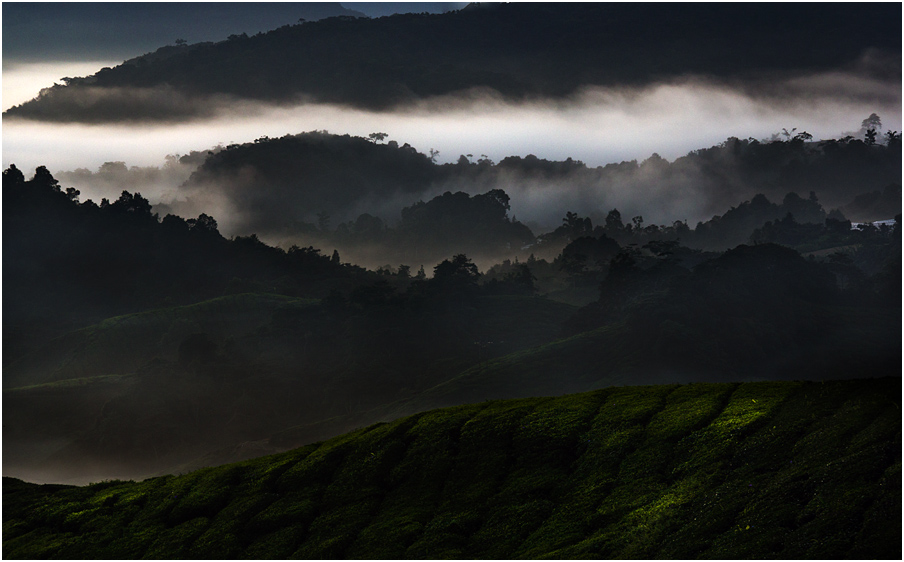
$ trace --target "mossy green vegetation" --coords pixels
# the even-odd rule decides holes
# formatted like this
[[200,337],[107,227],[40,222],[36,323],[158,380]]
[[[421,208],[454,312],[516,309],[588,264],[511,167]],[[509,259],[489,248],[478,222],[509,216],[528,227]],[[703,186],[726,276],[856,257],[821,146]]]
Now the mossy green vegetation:
[[185,474],[134,482],[111,481],[81,487],[31,484],[5,477],[3,483],[3,557],[8,558],[315,558],[901,558],[901,378],[850,381],[734,383],[616,387],[561,397],[490,401],[432,411],[373,426],[289,452]]

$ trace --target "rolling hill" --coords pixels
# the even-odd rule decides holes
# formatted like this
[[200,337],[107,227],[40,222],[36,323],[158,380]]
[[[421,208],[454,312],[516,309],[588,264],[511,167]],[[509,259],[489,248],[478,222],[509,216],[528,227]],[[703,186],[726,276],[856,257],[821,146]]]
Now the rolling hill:
[[[554,340],[574,307],[544,299],[506,295],[481,297],[461,310],[429,308],[417,313],[378,307],[368,311],[334,311],[318,301],[268,294],[234,294],[187,306],[163,308],[112,318],[52,340],[4,368],[4,472],[40,481],[81,483],[105,477],[136,478],[168,473],[186,466],[208,466],[290,448],[310,441],[308,433],[291,440],[287,428],[321,423],[329,427],[325,436],[332,437],[351,428],[344,416],[403,400],[452,377],[478,362]],[[481,350],[474,340],[496,342]],[[381,419],[370,413],[367,424]]]
[[6,477],[3,482],[4,558],[542,558],[901,558],[901,471],[900,378],[853,381],[675,385],[615,388],[559,397],[486,402],[422,413],[273,456],[139,482],[108,481],[81,487],[30,484]]
[[269,323],[274,313],[285,313],[318,303],[313,299],[295,298],[272,294],[250,294],[246,293],[221,297],[186,306],[152,309],[141,313],[109,318],[98,324],[67,333],[5,367],[3,375],[3,388],[12,388],[37,385],[65,380],[133,372],[154,358],[177,361],[180,345],[193,334],[206,334],[217,341],[240,337]]

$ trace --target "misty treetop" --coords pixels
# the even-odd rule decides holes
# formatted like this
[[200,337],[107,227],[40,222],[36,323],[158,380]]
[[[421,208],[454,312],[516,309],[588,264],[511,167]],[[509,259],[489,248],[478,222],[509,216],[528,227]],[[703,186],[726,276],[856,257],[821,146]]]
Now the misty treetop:
[[98,204],[88,199],[80,204],[78,190],[62,188],[45,167],[38,167],[33,178],[26,181],[22,172],[13,165],[3,173],[4,293],[7,297],[4,311],[9,319],[3,334],[26,340],[26,331],[18,335],[6,328],[38,318],[48,324],[61,325],[168,304],[186,303],[223,294],[234,280],[241,280],[257,290],[320,292],[326,294],[325,284],[356,276],[355,268],[334,263],[317,249],[293,247],[287,251],[263,244],[253,235],[226,240],[218,231],[216,219],[203,213],[189,220],[171,214],[160,219],[146,198],[126,191],[113,203],[105,199]]
[[[822,224],[827,218],[844,223],[847,211],[855,220],[889,218],[900,213],[900,136],[892,130],[883,144],[871,144],[854,138],[806,143],[802,134],[772,141],[730,139],[718,146],[697,150],[671,163],[655,156],[643,162],[626,162],[593,168],[576,161],[554,162],[533,157],[509,157],[496,164],[485,158],[475,162],[464,156],[456,163],[439,165],[409,145],[385,140],[385,132],[367,139],[314,132],[229,146],[210,154],[178,192],[185,198],[156,206],[168,227],[179,228],[177,214],[185,216],[211,217],[210,206],[227,210],[231,235],[260,236],[302,246],[333,247],[356,263],[365,252],[383,263],[403,263],[419,268],[460,252],[496,261],[533,252],[548,259],[555,258],[565,245],[581,237],[606,235],[622,245],[674,239],[694,248],[722,250],[750,241],[753,231],[790,216],[796,224]],[[583,209],[590,216],[580,217],[568,206],[592,191],[597,201],[624,197],[627,185],[662,195],[656,202],[667,208],[694,191],[705,212],[716,209],[711,218],[692,227],[676,217],[663,225],[635,211],[640,201],[628,207]],[[545,212],[555,221],[555,206],[562,207],[563,225],[549,233],[535,232],[511,213],[514,202],[546,192],[555,199]],[[151,210],[140,205],[144,199],[126,193],[110,206],[109,213],[136,205],[138,215],[149,216]],[[566,256],[579,272],[583,258],[591,268],[599,258],[589,248]],[[124,165],[98,171],[104,181],[132,177]],[[802,236],[777,238],[773,226],[766,239],[800,247]],[[807,235],[811,252],[832,244]],[[32,182],[56,181],[43,169]],[[379,214],[351,214],[362,207],[380,209]],[[67,197],[77,199],[78,189],[66,188]]]
[[[588,85],[644,84],[690,74],[713,76],[720,79],[748,77],[757,73],[824,70],[851,63],[869,49],[898,57],[901,47],[898,11],[883,2],[859,5],[731,4],[722,5],[664,4],[653,5],[574,3],[477,5],[444,14],[404,14],[374,19],[338,17],[283,26],[267,33],[237,34],[216,43],[172,45],[85,78],[49,88],[34,100],[8,110],[6,114],[46,120],[103,121],[125,119],[171,119],[210,114],[214,94],[270,101],[295,101],[302,98],[381,110],[419,99],[473,89],[487,89],[510,99],[569,96]],[[143,89],[143,96],[122,96],[127,88]]]
[[369,198],[387,198],[419,193],[435,179],[435,167],[427,157],[406,144],[400,146],[394,140],[384,144],[371,142],[362,138],[316,131],[277,138],[262,137],[251,143],[230,146],[208,157],[182,188],[190,195],[195,190],[213,189],[229,198],[240,199],[251,224],[266,220],[272,224],[283,225],[318,212],[336,214]]
[[509,197],[502,189],[495,189],[482,194],[471,196],[463,192],[448,192],[425,203],[421,202],[402,209],[399,230],[410,244],[419,241],[428,247],[439,247],[447,253],[457,248],[466,248],[473,252],[483,253],[488,251],[492,253],[516,249],[534,242],[534,236],[528,227],[508,217]]
[[[577,160],[551,161],[532,156],[506,158],[497,163],[462,155],[456,163],[437,165],[430,156],[392,140],[313,132],[232,145],[211,155],[178,190],[178,199],[159,206],[162,214],[196,215],[212,207],[228,211],[230,234],[257,234],[271,240],[306,239],[305,245],[337,246],[341,254],[363,259],[354,246],[366,241],[391,248],[389,231],[415,233],[429,243],[433,233],[454,243],[489,228],[484,237],[489,246],[522,247],[544,227],[579,208],[598,225],[620,222],[633,232],[670,228],[690,243],[689,229],[695,231],[693,243],[702,248],[725,249],[747,241],[751,231],[790,212],[798,222],[823,222],[826,211],[808,208],[816,197],[825,210],[843,208],[856,221],[893,218],[900,210],[899,192],[901,163],[899,133],[891,131],[884,143],[868,144],[865,140],[849,138],[816,142],[805,142],[803,134],[768,140],[730,138],[718,146],[697,150],[671,162],[654,155],[643,162],[631,161],[592,168]],[[477,212],[478,203],[491,192],[502,192],[510,200],[496,211]],[[386,254],[383,262],[416,262],[408,249]],[[443,247],[414,265],[437,260],[466,248]],[[781,210],[765,204],[756,195],[783,202]],[[460,223],[462,204],[476,212]],[[739,201],[750,201],[751,205],[723,212]],[[549,240],[561,237],[561,233],[542,237]],[[525,206],[525,200],[546,202]],[[615,206],[621,213],[609,216]]]
[[[826,212],[815,190],[804,197],[784,187],[815,185],[856,214],[881,213],[883,219],[900,213],[900,141],[893,131],[882,145],[849,138],[818,143],[806,142],[800,134],[785,140],[763,141],[731,139],[719,146],[693,152],[673,163],[660,159],[590,168],[577,161],[553,162],[531,156],[506,158],[497,165],[485,158],[476,163],[465,157],[454,164],[439,165],[412,147],[376,137],[369,139],[315,132],[227,147],[210,155],[183,188],[184,193],[199,195],[207,188],[235,201],[239,210],[232,223],[245,221],[245,232],[229,241],[220,236],[218,221],[204,210],[188,221],[170,212],[160,220],[147,199],[127,191],[114,201],[78,203],[78,189],[64,188],[42,166],[28,182],[14,165],[4,173],[6,210],[5,231],[23,242],[7,251],[10,272],[22,267],[22,291],[34,291],[50,282],[32,267],[35,256],[43,256],[87,285],[50,292],[73,297],[70,311],[90,302],[117,303],[109,312],[130,310],[139,303],[165,302],[178,286],[182,302],[221,294],[230,282],[233,288],[316,287],[314,294],[325,296],[328,276],[308,282],[286,277],[280,264],[284,260],[345,277],[339,259],[358,264],[361,255],[415,269],[460,253],[492,263],[534,253],[553,268],[532,273],[545,291],[579,287],[605,274],[618,247],[672,240],[692,249],[723,250],[747,242],[779,242],[809,253],[842,246],[863,247],[854,258],[860,268],[872,276],[884,268],[885,253],[867,252],[867,247],[881,247],[889,235],[871,227],[853,230],[842,211]],[[690,179],[715,202],[743,192],[744,202],[692,228],[680,219],[662,226],[632,213],[590,211],[590,218],[567,210],[559,228],[540,235],[508,214],[526,189],[555,189],[563,184],[605,189],[607,185],[655,181],[676,187]],[[395,195],[402,212],[395,224],[365,212],[349,222],[338,222],[326,209],[340,209]],[[429,200],[403,206],[420,195],[449,186],[491,188],[475,195],[449,190]],[[298,248],[288,252],[265,245],[257,236],[292,235]],[[46,247],[48,239],[37,235],[43,229],[64,242]],[[101,263],[102,251],[116,257],[117,263]],[[318,254],[322,247],[338,249],[333,257]],[[718,180],[725,177],[746,178],[728,185]],[[317,225],[303,222],[316,209]],[[782,204],[770,203],[771,193],[778,193]],[[159,242],[173,247],[165,251],[155,248]],[[752,189],[768,187],[769,197]],[[510,193],[492,186],[509,184]],[[228,255],[244,256],[233,263]]]

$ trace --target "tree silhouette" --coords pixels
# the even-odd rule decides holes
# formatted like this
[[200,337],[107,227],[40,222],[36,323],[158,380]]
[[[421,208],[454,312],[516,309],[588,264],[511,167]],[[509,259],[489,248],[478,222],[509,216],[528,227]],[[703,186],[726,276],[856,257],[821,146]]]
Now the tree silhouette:
[[865,142],[867,146],[872,146],[876,144],[877,132],[875,128],[869,128],[865,133]]
[[624,230],[624,224],[623,224],[620,212],[616,209],[612,209],[607,215],[605,220],[606,226],[606,230],[613,234]]
[[876,113],[872,113],[871,115],[862,121],[861,125],[861,129],[865,131],[871,129],[877,130],[882,129],[881,119]]
[[477,266],[464,254],[457,254],[450,260],[444,260],[434,268],[434,275],[433,279],[439,284],[448,284],[462,286],[467,286],[476,285],[477,281],[480,276]]
[[195,219],[188,219],[186,222],[189,228],[193,232],[198,232],[208,234],[214,234],[219,235],[217,221],[212,217],[206,214],[202,213]]

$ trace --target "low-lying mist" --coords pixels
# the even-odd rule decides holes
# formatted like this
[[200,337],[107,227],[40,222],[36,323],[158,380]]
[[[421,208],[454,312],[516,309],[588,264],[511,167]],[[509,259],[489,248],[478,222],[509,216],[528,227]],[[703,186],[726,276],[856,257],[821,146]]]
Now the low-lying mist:
[[[557,226],[567,210],[593,216],[617,207],[627,218],[641,214],[647,223],[686,220],[692,225],[739,201],[716,200],[701,193],[699,176],[692,170],[663,179],[660,158],[672,160],[694,150],[715,146],[731,137],[766,140],[805,130],[816,140],[859,134],[860,121],[874,112],[882,116],[883,131],[901,129],[901,85],[859,71],[863,68],[776,80],[758,79],[732,86],[694,77],[638,88],[589,88],[566,100],[511,103],[483,90],[429,99],[404,110],[373,112],[328,105],[271,106],[236,100],[188,100],[182,109],[188,114],[200,107],[198,118],[164,124],[152,122],[110,125],[52,124],[4,118],[3,167],[13,163],[25,171],[45,164],[64,184],[81,190],[81,199],[115,198],[124,189],[142,194],[161,210],[191,217],[204,212],[215,217],[224,236],[256,233],[275,241],[277,233],[271,211],[255,205],[251,176],[231,178],[233,184],[184,185],[210,148],[314,130],[365,137],[379,130],[398,143],[408,143],[422,154],[434,153],[436,164],[457,162],[462,154],[472,161],[497,162],[505,157],[534,155],[552,161],[578,160],[590,167],[635,160],[642,163],[639,170],[622,176],[611,169],[597,182],[588,175],[548,177],[499,172],[488,182],[461,182],[423,185],[418,193],[375,193],[331,214],[334,225],[366,212],[381,217],[389,226],[396,222],[403,207],[448,191],[484,192],[494,188],[504,189],[512,197],[510,214],[537,230]],[[301,207],[275,200],[278,210],[294,220],[311,223],[323,208]],[[135,102],[166,99],[162,95],[133,98]],[[130,94],[117,89],[117,99]],[[312,178],[298,177],[299,186]],[[730,185],[735,178],[720,179]]]

